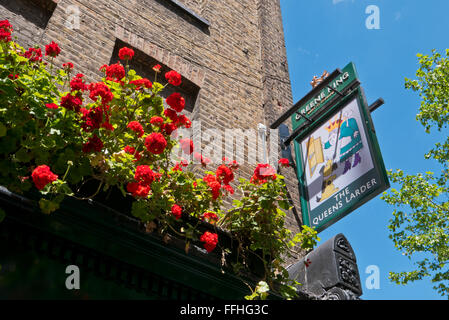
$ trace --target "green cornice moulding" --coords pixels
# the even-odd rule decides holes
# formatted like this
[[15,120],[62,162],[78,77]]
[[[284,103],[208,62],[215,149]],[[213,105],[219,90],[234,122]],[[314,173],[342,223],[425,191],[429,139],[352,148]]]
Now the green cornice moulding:
[[[139,222],[134,218],[93,202],[80,201],[69,198],[63,202],[60,209],[49,215],[45,215],[41,213],[35,201],[12,193],[2,187],[0,191],[0,206],[6,211],[5,228],[9,220],[21,224],[47,234],[65,239],[77,246],[90,248],[106,260],[112,258],[142,269],[207,294],[216,299],[243,299],[245,295],[249,294],[249,289],[242,281],[228,270],[223,273],[220,264],[221,254],[216,253],[208,254],[202,248],[192,245],[188,255],[183,250],[183,241],[178,241],[178,247],[176,239],[166,244],[157,235],[149,234],[139,230]],[[244,280],[253,284],[256,279],[247,279]]]

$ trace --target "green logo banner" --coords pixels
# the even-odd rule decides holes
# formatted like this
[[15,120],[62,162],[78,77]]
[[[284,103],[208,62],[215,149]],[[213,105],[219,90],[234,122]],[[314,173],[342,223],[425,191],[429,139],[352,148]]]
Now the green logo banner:
[[[331,89],[327,87],[322,90],[314,97],[298,108],[298,113],[293,114],[291,118],[293,127],[293,130],[300,126],[306,121],[300,114],[303,114],[309,117],[319,111],[329,99],[333,98],[337,94]],[[330,82],[329,86],[338,91],[342,91],[344,89],[354,80],[358,78],[356,70],[354,65],[352,62],[345,66],[342,70],[342,74]]]

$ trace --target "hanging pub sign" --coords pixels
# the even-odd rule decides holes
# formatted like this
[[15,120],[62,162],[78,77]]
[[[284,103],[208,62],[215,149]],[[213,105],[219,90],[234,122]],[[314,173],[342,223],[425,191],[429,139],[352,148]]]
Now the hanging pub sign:
[[[304,125],[304,121],[309,121],[308,125],[294,140],[298,178],[301,191],[301,206],[303,217],[303,223],[314,228],[319,232],[323,230],[382,192],[389,188],[389,183],[367,103],[362,89],[357,80],[357,74],[354,66],[351,62],[338,76],[307,102],[299,107],[296,113],[292,115],[293,129]],[[336,103],[329,105],[328,101],[335,95],[340,95]],[[307,119],[315,114],[320,114],[317,119]],[[348,87],[356,82],[355,87]]]

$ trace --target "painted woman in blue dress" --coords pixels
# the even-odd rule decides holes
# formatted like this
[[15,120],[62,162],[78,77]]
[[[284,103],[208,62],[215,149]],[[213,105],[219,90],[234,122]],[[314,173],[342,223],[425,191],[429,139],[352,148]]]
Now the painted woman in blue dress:
[[[345,163],[343,174],[344,174],[359,164],[362,160],[358,151],[362,149],[363,145],[361,137],[360,132],[356,119],[352,117],[352,110],[347,110],[343,115],[343,120],[340,126],[338,135],[339,159],[340,163]],[[329,140],[325,144],[325,149],[330,148],[335,145],[336,141],[336,135],[335,130],[329,135]],[[352,157],[354,159],[352,162]]]

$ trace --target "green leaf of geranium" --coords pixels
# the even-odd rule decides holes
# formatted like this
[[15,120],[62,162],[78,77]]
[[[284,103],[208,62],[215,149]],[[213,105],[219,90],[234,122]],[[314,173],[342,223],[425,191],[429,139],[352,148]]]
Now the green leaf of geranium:
[[40,199],[39,201],[39,205],[43,213],[48,214],[49,214],[59,209],[59,204],[46,199]]
[[7,130],[6,126],[4,126],[1,122],[0,124],[0,137],[2,137],[6,136]]

